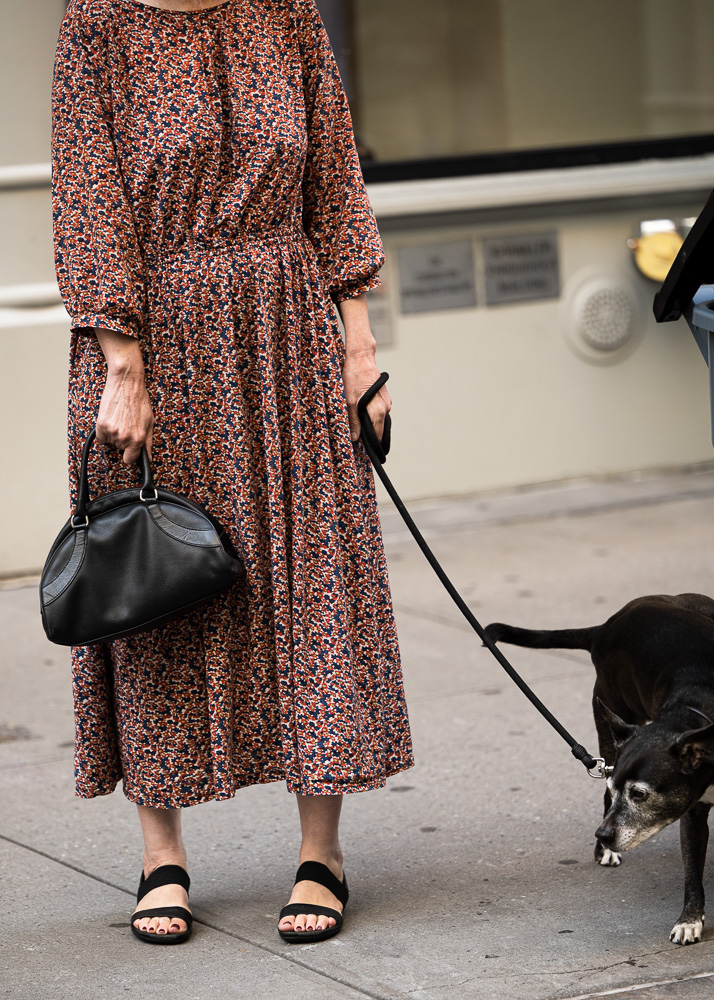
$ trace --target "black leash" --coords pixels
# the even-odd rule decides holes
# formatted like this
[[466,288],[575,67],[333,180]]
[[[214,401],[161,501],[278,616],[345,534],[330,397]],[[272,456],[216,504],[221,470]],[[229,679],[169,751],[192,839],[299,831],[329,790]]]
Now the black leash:
[[603,768],[605,763],[599,758],[593,758],[585,748],[577,742],[527,685],[482,627],[450,580],[420,532],[383,468],[390,447],[391,419],[387,413],[381,441],[377,436],[366,406],[387,381],[390,375],[383,372],[379,378],[361,398],[358,404],[358,414],[361,426],[361,438],[368,455],[379,477],[412,535],[439,579],[463,615],[485,645],[522,692],[569,746],[574,757],[583,763],[590,773],[594,768],[600,772],[593,777],[604,777]]

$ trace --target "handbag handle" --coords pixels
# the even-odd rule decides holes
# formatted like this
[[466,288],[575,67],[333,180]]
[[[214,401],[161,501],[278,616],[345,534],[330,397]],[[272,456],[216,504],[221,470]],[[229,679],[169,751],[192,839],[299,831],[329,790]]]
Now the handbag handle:
[[[86,527],[88,523],[88,517],[86,509],[89,502],[88,464],[91,447],[96,437],[96,427],[93,426],[84,444],[82,455],[76,508],[71,519],[72,528]],[[154,484],[151,466],[146,447],[142,445],[141,458],[141,466],[143,482],[139,498],[144,502],[155,502],[158,498],[158,493]],[[144,496],[144,492],[153,491],[154,496]]]

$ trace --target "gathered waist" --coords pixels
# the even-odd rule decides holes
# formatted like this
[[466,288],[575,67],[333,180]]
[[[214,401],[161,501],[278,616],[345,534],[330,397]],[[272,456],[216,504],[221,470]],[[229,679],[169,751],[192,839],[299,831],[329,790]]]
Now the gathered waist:
[[285,244],[298,243],[304,245],[309,242],[302,225],[292,222],[263,228],[241,227],[229,233],[218,233],[205,236],[201,235],[189,234],[172,244],[166,244],[156,247],[142,247],[143,257],[147,260],[154,261],[169,257],[199,253],[203,254],[222,253],[249,248],[265,244]]

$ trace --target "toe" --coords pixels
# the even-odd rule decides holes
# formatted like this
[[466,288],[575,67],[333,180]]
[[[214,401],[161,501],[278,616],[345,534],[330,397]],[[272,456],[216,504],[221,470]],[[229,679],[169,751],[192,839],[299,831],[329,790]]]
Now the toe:
[[177,918],[164,917],[160,918],[156,917],[152,918],[148,916],[143,918],[137,919],[132,922],[134,927],[139,930],[146,933],[156,933],[161,935],[182,933],[187,930],[187,926],[186,922]]
[[306,914],[305,930],[310,931],[314,931],[318,920],[317,914]]
[[140,900],[140,905],[136,908],[147,915],[137,918],[132,916],[132,925],[141,932],[163,936],[180,934],[188,930],[188,923],[177,916],[152,916],[152,909],[160,910],[164,907],[180,906],[188,909],[188,898],[186,890],[179,885],[173,884],[159,887],[149,892]]
[[324,914],[319,914],[317,920],[315,927],[316,930],[321,931],[335,926],[336,921],[333,917],[329,917]]

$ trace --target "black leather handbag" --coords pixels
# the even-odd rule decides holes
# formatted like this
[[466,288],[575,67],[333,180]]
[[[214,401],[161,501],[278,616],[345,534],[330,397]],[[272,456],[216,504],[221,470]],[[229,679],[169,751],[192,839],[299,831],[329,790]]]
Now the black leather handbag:
[[53,643],[80,646],[109,641],[155,628],[203,604],[235,583],[246,571],[221,524],[201,506],[186,497],[155,486],[146,448],[141,451],[143,486],[120,490],[89,500],[88,461],[95,430],[88,435],[83,451],[76,509],[55,540],[46,561],[40,583],[41,614],[46,634]]

